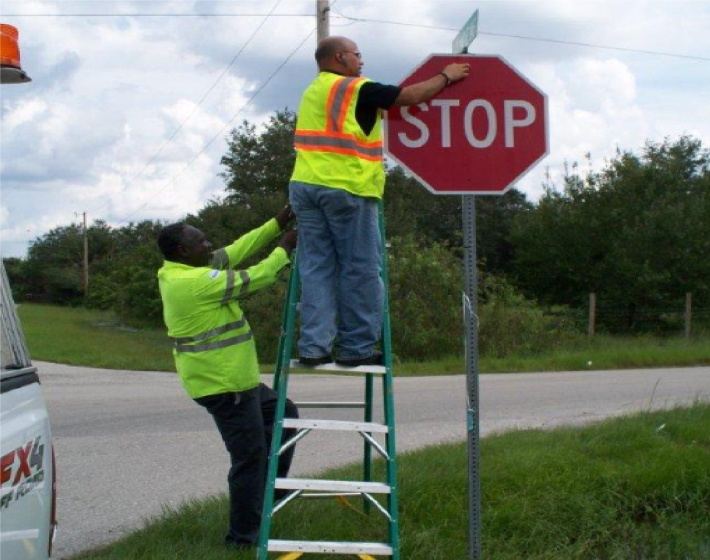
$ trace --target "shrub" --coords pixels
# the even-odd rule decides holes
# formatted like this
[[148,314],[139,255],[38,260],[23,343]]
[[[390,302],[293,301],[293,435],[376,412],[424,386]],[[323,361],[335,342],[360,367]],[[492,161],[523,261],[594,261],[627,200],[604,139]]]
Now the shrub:
[[461,262],[445,247],[435,243],[427,247],[410,235],[393,239],[389,251],[390,308],[394,351],[399,359],[414,360],[434,359],[462,352],[463,333],[460,302],[461,278],[462,271]]
[[502,277],[485,276],[481,281],[479,311],[480,324],[479,341],[479,352],[490,357],[502,357],[509,354],[532,355],[564,345],[581,338],[581,333],[575,329],[573,320],[568,310],[560,306],[554,307],[546,310],[538,306],[534,300],[527,299]]

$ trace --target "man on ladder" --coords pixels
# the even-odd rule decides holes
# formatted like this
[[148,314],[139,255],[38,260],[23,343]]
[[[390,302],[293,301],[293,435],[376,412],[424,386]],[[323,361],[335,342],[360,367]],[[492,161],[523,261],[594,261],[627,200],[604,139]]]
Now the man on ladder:
[[394,105],[403,106],[415,105],[428,100],[450,84],[468,76],[469,64],[450,64],[428,80],[402,88],[377,83],[360,76],[363,65],[361,52],[353,41],[344,37],[328,37],[320,42],[315,53],[319,74],[306,90],[301,100],[295,132],[296,163],[289,188],[290,200],[298,219],[299,235],[299,270],[302,280],[301,305],[301,334],[298,345],[300,363],[309,367],[332,362],[333,344],[337,337],[338,353],[336,363],[349,367],[382,364],[382,353],[375,349],[380,337],[383,294],[380,267],[382,249],[378,225],[378,209],[385,182],[382,151],[382,111]]
[[[426,101],[452,82],[467,76],[468,64],[451,64],[426,81],[403,88],[379,84],[359,77],[362,66],[361,55],[354,42],[343,37],[329,37],[320,42],[315,55],[320,73],[302,97],[295,133],[296,163],[290,186],[290,199],[298,219],[299,237],[298,265],[290,276],[274,382],[278,400],[257,559],[266,560],[270,552],[286,553],[277,560],[294,560],[310,553],[354,555],[363,560],[385,555],[400,560],[392,360],[387,279],[387,260],[383,258],[384,226],[381,201],[385,180],[382,158],[382,132],[381,111],[395,104],[410,105]],[[377,542],[342,540],[289,540],[273,537],[272,526],[273,515],[298,498],[340,498],[361,495],[367,513],[372,507],[387,520],[387,538]],[[292,419],[284,417],[289,378],[290,359],[301,285],[300,307],[302,324],[298,363],[324,370],[342,370],[365,377],[365,399],[361,402],[299,402],[299,408],[348,408],[364,410],[364,420]],[[364,439],[362,480],[322,480],[279,477],[277,470],[279,458],[307,434],[323,430],[357,434]],[[382,380],[382,421],[374,421],[374,375]],[[373,450],[384,460],[384,481],[373,481],[372,464]],[[336,364],[331,363],[335,338],[339,349]],[[376,349],[382,332],[382,353]],[[288,428],[298,432],[291,438],[286,434]],[[279,500],[278,491],[287,495]]]

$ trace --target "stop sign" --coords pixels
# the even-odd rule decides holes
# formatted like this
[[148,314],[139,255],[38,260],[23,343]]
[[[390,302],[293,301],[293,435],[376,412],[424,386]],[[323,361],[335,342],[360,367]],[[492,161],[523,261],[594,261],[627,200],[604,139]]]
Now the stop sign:
[[502,194],[543,158],[548,152],[546,96],[500,56],[438,55],[430,56],[399,85],[404,86],[427,80],[443,70],[446,65],[455,62],[471,64],[468,77],[447,87],[428,102],[409,107],[393,107],[387,112],[385,139],[385,148],[389,156],[414,175],[434,194]]

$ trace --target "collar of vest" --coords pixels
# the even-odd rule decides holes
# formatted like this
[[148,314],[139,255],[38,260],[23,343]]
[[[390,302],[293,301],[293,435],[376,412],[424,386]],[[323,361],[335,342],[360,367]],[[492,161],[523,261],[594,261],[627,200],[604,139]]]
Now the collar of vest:
[[200,269],[208,270],[210,267],[195,267],[185,264],[174,261],[164,260],[163,266],[158,270],[158,276],[169,272],[184,271],[192,271]]

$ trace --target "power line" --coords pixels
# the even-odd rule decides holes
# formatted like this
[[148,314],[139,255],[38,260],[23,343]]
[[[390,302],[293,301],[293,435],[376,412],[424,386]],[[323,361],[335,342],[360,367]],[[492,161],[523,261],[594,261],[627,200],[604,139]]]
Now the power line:
[[146,199],[144,203],[118,223],[120,224],[125,223],[134,215],[146,206],[152,200],[168,188],[183,173],[192,165],[200,155],[206,151],[209,147],[232,123],[242,112],[285,66],[296,53],[316,31],[314,27],[309,33],[267,79],[252,95],[246,102],[218,133],[209,140],[205,145],[187,164],[187,165],[174,176],[160,189],[150,197]]
[[[679,58],[710,62],[710,57],[705,57],[675,53],[621,47],[553,39],[520,35],[478,31],[479,35],[517,39],[585,47],[592,48],[612,50],[635,53]],[[354,22],[363,23],[375,23],[420,28],[451,31],[457,32],[460,29],[431,25],[365,18],[356,18],[337,12],[337,16]]]
[[[165,190],[183,173],[187,170],[198,157],[207,150],[212,143],[221,135],[242,112],[261,92],[284,67],[313,34],[317,31],[317,27],[312,29],[309,33],[296,47],[257,90],[253,94],[239,110],[233,116],[221,130],[188,162],[186,166],[168,181],[162,188],[149,198],[139,207],[123,219],[119,224],[127,222],[129,218],[145,207],[148,203]],[[340,0],[334,0],[330,4],[330,9]]]
[[[222,13],[214,12],[212,13],[92,13],[27,14],[9,13],[3,14],[3,17],[18,17],[39,18],[62,17],[156,17],[198,17],[202,18],[213,17],[262,17],[270,14],[258,13]],[[709,62],[710,57],[706,57],[659,51],[647,50],[572,41],[561,40],[512,34],[478,31],[479,35],[508,38],[532,41],[610,50],[659,56],[664,56]],[[423,24],[365,18],[357,18],[340,13],[335,16],[358,23],[373,23],[394,25],[436,30],[457,31],[460,29],[455,28]],[[297,14],[274,14],[270,17],[314,17],[314,14]]]
[[561,44],[611,50],[659,56],[673,57],[687,59],[710,62],[710,57],[705,57],[675,53],[637,49],[614,46],[601,45],[588,43],[558,40],[546,38],[538,38],[508,34],[502,34],[490,32],[482,32],[479,34],[490,36],[512,38]]
[[69,14],[65,13],[45,14],[31,14],[3,13],[1,17],[21,17],[36,18],[69,17],[174,17],[263,17],[269,15],[273,17],[314,17],[314,14],[302,14],[304,13],[284,14],[246,13],[75,13]]
[[[141,176],[178,134],[184,126],[192,117],[198,109],[234,64],[247,47],[273,14],[283,0],[277,0],[276,4],[272,7],[270,11],[232,59],[229,63],[188,115],[173,133],[163,144],[138,173],[132,178],[127,187],[121,190],[125,191],[129,189],[137,179]],[[103,203],[92,211],[93,214],[97,210],[105,207],[108,203]]]

